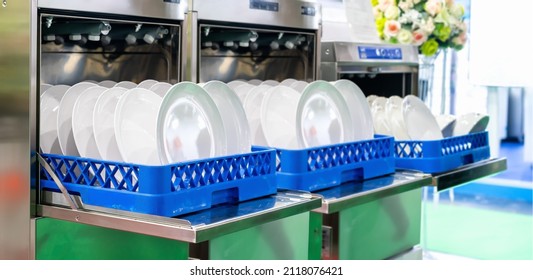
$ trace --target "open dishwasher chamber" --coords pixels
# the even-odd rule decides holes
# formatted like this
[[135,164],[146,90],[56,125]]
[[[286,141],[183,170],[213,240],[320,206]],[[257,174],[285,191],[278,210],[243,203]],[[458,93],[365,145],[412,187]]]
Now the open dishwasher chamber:
[[74,1],[42,0],[37,2],[38,41],[39,63],[38,74],[41,84],[62,84],[71,85],[84,81],[99,81],[110,80],[116,82],[127,81],[138,83],[148,79],[173,83],[179,82],[181,73],[181,52],[183,23],[187,4],[183,1],[152,1],[132,0],[116,2],[104,1]]
[[218,80],[228,82],[239,79],[248,80],[252,79],[281,81],[287,78],[310,81],[315,80],[318,76],[320,29],[321,10],[319,5],[313,1],[301,0],[250,0],[246,1],[238,0],[223,1],[213,0],[197,0],[190,3],[187,28],[190,35],[187,51],[187,68],[186,79],[195,82],[206,82],[212,80]]

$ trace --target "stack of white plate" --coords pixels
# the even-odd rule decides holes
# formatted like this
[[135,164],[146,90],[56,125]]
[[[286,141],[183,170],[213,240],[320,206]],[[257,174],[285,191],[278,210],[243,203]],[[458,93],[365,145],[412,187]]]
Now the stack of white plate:
[[374,130],[376,134],[390,135],[395,137],[398,140],[438,140],[447,137],[464,135],[472,133],[484,131],[487,127],[489,119],[488,115],[477,113],[470,113],[458,116],[448,114],[438,115],[434,115],[423,101],[413,95],[402,98],[398,96],[392,96],[388,98],[374,95],[367,96],[368,103],[371,104],[372,115],[374,122]]
[[232,81],[227,84],[234,88],[242,103],[250,126],[252,142],[254,145],[290,149],[308,148],[369,139],[373,139],[374,133],[370,108],[363,93],[357,85],[348,80],[340,80],[335,82],[315,81],[310,83],[293,79],[287,79],[280,82],[270,80],[264,81]]
[[244,109],[236,93],[227,84],[217,81],[213,81],[200,85],[188,82],[179,83],[174,85],[154,80],[145,80],[138,84],[128,81],[117,82],[109,81],[96,82],[86,81],[71,86],[63,85],[43,85],[41,89],[40,146],[41,152],[150,165],[158,165],[232,154],[251,152],[251,133]]

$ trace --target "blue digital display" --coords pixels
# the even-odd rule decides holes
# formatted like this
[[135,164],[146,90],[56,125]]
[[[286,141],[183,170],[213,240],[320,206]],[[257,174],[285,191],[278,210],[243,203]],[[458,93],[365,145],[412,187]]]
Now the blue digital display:
[[360,59],[372,59],[395,60],[402,60],[402,52],[401,48],[381,47],[374,47],[358,46],[359,55]]
[[250,9],[254,9],[265,10],[269,11],[278,12],[279,10],[279,3],[275,2],[271,2],[262,0],[250,0]]

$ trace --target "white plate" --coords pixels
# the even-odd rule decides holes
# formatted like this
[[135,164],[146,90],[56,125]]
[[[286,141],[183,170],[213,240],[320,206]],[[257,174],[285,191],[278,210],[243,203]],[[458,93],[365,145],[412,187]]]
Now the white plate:
[[129,81],[120,81],[122,82],[118,82],[114,87],[120,87],[128,89],[132,89],[137,87],[137,84],[133,82]]
[[172,86],[170,83],[164,82],[159,82],[150,87],[150,90],[154,92],[159,95],[159,96],[164,97],[164,96]]
[[468,114],[461,115],[457,117],[455,125],[453,132],[453,136],[457,136],[484,131],[485,131],[488,125],[489,121],[489,116],[484,114],[476,113],[466,113]]
[[167,163],[173,163],[226,155],[227,153],[227,145],[223,122],[222,118],[214,101],[205,90],[196,84],[191,82],[182,82],[173,86],[165,96],[162,103],[157,122],[157,133],[158,149],[162,162]]
[[376,95],[370,95],[366,97],[368,104],[371,106],[376,98],[379,96]]
[[356,84],[349,80],[339,80],[331,83],[340,91],[349,109],[355,133],[353,141],[369,139],[373,139],[374,133],[373,121],[370,107],[363,92]]
[[162,100],[160,96],[149,90],[140,88],[135,88],[127,91],[120,98],[117,104],[114,121],[115,133],[118,147],[122,158],[127,162],[146,165],[160,165],[161,163],[158,153],[156,137],[156,129],[158,113]]
[[109,88],[99,86],[95,86],[87,89],[80,94],[74,105],[72,117],[72,129],[75,142],[80,156],[89,158],[102,159],[96,144],[93,127],[93,115],[96,102],[102,93]]
[[281,83],[275,80],[266,80],[262,82],[261,85],[263,85],[276,86],[280,84]]
[[261,104],[261,126],[268,146],[277,148],[290,149],[298,149],[299,147],[296,132],[296,112],[301,94],[295,90],[289,87],[280,85],[271,88],[266,91]]
[[249,84],[254,85],[258,86],[264,81],[257,79],[252,79],[246,82]]
[[301,93],[302,92],[303,92],[305,88],[310,84],[304,81],[296,81],[290,85],[290,87]]
[[245,81],[241,80],[234,80],[229,82],[228,81],[227,85],[234,90],[239,86],[246,84],[249,84]]
[[99,81],[98,85],[104,87],[110,88],[114,87],[117,83],[117,82],[110,80],[105,80],[100,82]]
[[453,132],[456,120],[456,116],[447,114],[442,114],[440,115],[436,115],[435,117],[441,131],[443,135],[443,137],[449,137],[453,136]]
[[385,135],[389,136],[393,136],[393,132],[390,123],[389,125],[388,117],[386,111],[387,98],[383,97],[376,96],[371,105],[371,111],[373,119],[374,130],[375,134]]
[[61,101],[57,118],[58,137],[60,146],[62,151],[63,155],[76,156],[80,155],[77,149],[74,138],[72,128],[72,115],[75,103],[78,97],[87,89],[92,87],[96,87],[97,85],[92,83],[86,82],[80,82],[70,87],[66,92],[63,97]]
[[66,85],[56,85],[47,90],[41,95],[40,106],[40,148],[43,153],[62,154],[62,152],[59,144],[57,126],[57,117],[61,100],[65,93],[70,87]]
[[297,82],[297,80],[292,78],[288,78],[284,80],[279,84],[285,86],[289,86],[289,87],[295,82]]
[[115,119],[115,110],[120,97],[129,90],[124,88],[119,87],[115,88],[111,88],[107,90],[100,96],[96,102],[93,113],[93,132],[95,137],[96,145],[101,156],[101,159],[120,162],[124,161],[120,153],[115,134],[115,129],[114,125]]
[[138,88],[150,89],[153,85],[157,84],[158,82],[157,80],[149,79],[145,80],[144,80],[137,85]]
[[224,125],[228,145],[227,152],[228,154],[251,153],[251,134],[250,129],[243,106],[237,95],[235,93],[228,85],[220,81],[211,81],[206,83],[203,87],[209,94],[219,109]]
[[402,106],[404,119],[409,136],[413,140],[438,140],[443,138],[443,136],[439,126],[434,116],[422,100],[413,95],[405,96]]
[[251,90],[257,86],[251,85],[246,83],[246,84],[241,85],[236,87],[234,90],[242,104],[244,104],[244,101],[246,97]]
[[40,87],[40,96],[42,96],[45,91],[52,87],[52,85],[48,84],[44,83],[46,84],[41,84]]
[[267,85],[259,85],[261,86],[256,86],[249,91],[245,97],[243,105],[249,124],[252,136],[252,141],[253,145],[264,146],[268,146],[262,127],[261,118],[261,111],[262,103],[265,93],[272,87]]
[[387,99],[385,108],[386,116],[387,114],[388,122],[392,131],[392,135],[396,140],[405,141],[410,139],[403,117],[403,111],[402,107],[403,99],[398,96],[392,96]]
[[334,86],[327,82],[323,81],[314,81],[307,86],[301,95],[297,110],[297,134],[298,142],[300,147],[311,147],[335,144],[346,142],[354,138],[353,126],[349,110],[340,92]]

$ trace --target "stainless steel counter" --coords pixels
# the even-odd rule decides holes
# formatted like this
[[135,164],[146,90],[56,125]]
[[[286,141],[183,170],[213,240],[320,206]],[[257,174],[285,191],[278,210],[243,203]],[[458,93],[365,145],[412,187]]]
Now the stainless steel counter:
[[507,169],[507,158],[494,158],[466,165],[462,167],[448,172],[437,174],[433,174],[433,179],[431,185],[436,187],[439,192],[454,187],[489,176],[494,175]]
[[323,201],[322,206],[314,211],[324,214],[332,214],[351,207],[370,202],[426,186],[431,185],[432,181],[431,175],[415,171],[399,170],[396,173],[381,177],[372,179],[362,182],[353,182],[341,185],[341,186],[314,193],[323,197]]
[[[39,216],[52,218],[125,231],[165,238],[192,243],[202,242],[230,233],[235,232],[312,210],[321,206],[321,200],[319,196],[304,193],[288,192],[279,192],[275,195],[240,203],[233,205],[223,205],[206,210],[174,218],[147,215],[105,208],[86,206],[82,209],[74,210],[61,205],[56,206],[48,205],[38,205],[37,210]],[[48,193],[44,195],[51,197],[56,195]]]

